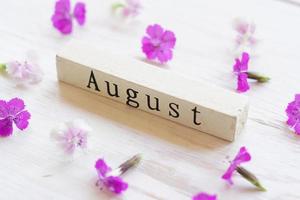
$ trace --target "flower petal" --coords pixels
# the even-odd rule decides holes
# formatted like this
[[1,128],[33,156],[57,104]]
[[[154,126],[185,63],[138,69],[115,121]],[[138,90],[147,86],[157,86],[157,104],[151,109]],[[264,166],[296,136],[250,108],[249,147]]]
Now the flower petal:
[[244,92],[248,91],[250,87],[249,86],[247,78],[248,77],[246,73],[239,73],[238,76],[238,82],[237,91],[240,92]]
[[80,2],[76,3],[76,4],[74,8],[74,16],[79,25],[83,25],[85,23],[85,19],[86,13],[85,4],[81,2]]
[[251,155],[250,155],[245,147],[241,147],[238,153],[235,157],[234,159],[230,164],[230,165],[224,174],[223,173],[222,179],[226,180],[228,183],[232,185],[233,184],[232,177],[233,174],[237,167],[242,163],[247,162],[251,160]]
[[247,52],[243,52],[242,54],[241,63],[241,70],[243,71],[247,71],[248,69],[248,63],[250,58],[248,53]]
[[240,164],[244,162],[250,161],[251,160],[251,156],[248,152],[246,148],[244,147],[245,146],[241,147],[238,153],[233,162],[239,165]]
[[160,38],[162,36],[163,32],[163,30],[161,26],[157,24],[152,25],[148,26],[146,31],[151,38]]
[[210,195],[206,193],[200,193],[196,195],[193,197],[193,200],[217,200],[217,195]]
[[164,63],[168,61],[169,60],[171,60],[173,55],[171,50],[167,49],[159,52],[158,52],[157,56],[159,61],[162,63]]
[[222,176],[222,179],[226,180],[231,186],[233,184],[232,177],[233,174],[236,169],[237,165],[236,167],[235,163],[234,163],[230,164],[230,165],[226,171]]
[[237,57],[235,60],[235,63],[233,67],[233,71],[235,72],[239,72],[242,70],[240,69],[241,63],[240,61]]
[[59,30],[62,34],[70,34],[72,31],[72,21],[70,17],[67,17],[59,15],[54,15],[52,18],[52,22],[54,27]]
[[110,176],[106,178],[104,183],[107,188],[113,192],[117,194],[121,194],[122,192],[126,191],[128,187],[128,183],[125,182],[121,177],[115,176]]
[[3,100],[0,100],[0,120],[2,118],[6,118],[8,114],[8,109],[7,102]]
[[24,111],[20,113],[16,115],[16,116],[13,120],[18,128],[21,130],[23,130],[28,127],[29,121],[27,120],[29,120],[31,116],[29,112],[28,111]]
[[25,108],[25,105],[23,100],[19,98],[14,98],[9,101],[8,102],[7,104],[8,114],[14,116],[18,114],[20,112]]
[[61,14],[69,13],[70,11],[70,0],[58,0],[55,5],[55,13],[63,13]]
[[176,39],[174,33],[170,31],[165,31],[163,35],[162,36],[162,40],[163,44],[160,46],[163,46],[165,48],[174,48],[176,41]]
[[109,171],[111,171],[111,169],[106,163],[104,160],[105,159],[98,159],[95,164],[95,167],[97,171],[99,176],[101,177],[99,178],[104,178]]
[[0,137],[6,137],[12,134],[13,131],[12,120],[11,120],[7,118],[5,119],[0,120]]

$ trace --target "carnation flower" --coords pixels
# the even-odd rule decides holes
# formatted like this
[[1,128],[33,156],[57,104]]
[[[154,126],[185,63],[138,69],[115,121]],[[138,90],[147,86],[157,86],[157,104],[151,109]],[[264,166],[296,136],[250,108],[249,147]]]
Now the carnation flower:
[[83,150],[87,148],[87,140],[88,134],[91,130],[91,129],[84,121],[80,119],[75,120],[64,123],[61,123],[57,128],[52,131],[52,136],[65,153],[71,155],[75,153],[76,149],[80,149]]
[[250,172],[244,168],[240,166],[243,163],[248,162],[251,160],[251,156],[245,147],[241,147],[238,153],[234,159],[230,164],[228,168],[224,174],[223,173],[222,179],[226,180],[230,185],[233,185],[232,177],[235,171],[237,171],[239,174],[258,188],[263,191],[266,191],[266,189],[261,185],[259,181],[254,174]]
[[286,123],[292,128],[293,128],[296,134],[299,135],[300,135],[300,94],[296,94],[294,100],[288,104],[287,108],[286,109],[286,113],[288,117],[288,119]]
[[72,14],[71,9],[70,0],[58,0],[55,5],[55,9],[51,19],[54,27],[63,34],[69,34],[72,32],[73,24],[72,20],[75,18],[79,25],[84,25],[86,17],[86,13],[85,4],[81,2],[76,3],[73,13]]
[[250,23],[244,20],[236,20],[234,24],[234,29],[236,30],[238,34],[236,37],[236,44],[239,46],[251,46],[255,45],[257,41],[254,35],[256,27],[254,23]]
[[165,63],[170,60],[171,60],[173,56],[173,52],[172,51],[175,45],[176,41],[176,40],[175,36],[173,32],[168,30],[164,30],[160,25],[156,24],[153,25],[149,25],[146,31],[148,36],[144,36],[142,40],[142,50],[145,54],[147,57],[147,59],[151,60],[158,59],[161,63]]
[[241,57],[240,59],[238,58],[235,59],[235,63],[233,66],[233,71],[237,76],[237,91],[240,92],[245,92],[249,90],[250,88],[250,87],[248,83],[248,79],[252,79],[255,80],[260,83],[264,83],[269,81],[271,79],[268,77],[264,76],[257,73],[248,71],[248,65],[250,58],[249,54],[247,52],[243,52]]
[[121,15],[125,18],[131,17],[135,17],[139,14],[142,7],[141,4],[140,0],[125,0],[125,3],[115,3],[112,5],[112,9],[115,13],[118,9],[119,10],[121,11]]
[[5,69],[8,75],[15,80],[16,80],[18,85],[23,85],[34,84],[38,83],[42,80],[43,76],[43,72],[42,71],[38,65],[34,63],[30,63],[27,61],[21,62],[17,61],[13,61],[6,64],[5,65]]
[[247,80],[248,76],[246,72],[248,71],[249,54],[243,51],[241,59],[237,58],[235,59],[235,63],[233,67],[233,71],[237,74],[238,79],[237,80],[237,91],[240,92],[246,92],[250,88]]
[[95,164],[95,167],[97,171],[98,175],[98,180],[95,185],[101,189],[105,188],[116,194],[121,194],[128,189],[128,183],[123,180],[120,176],[126,172],[126,171],[132,167],[137,165],[140,162],[141,158],[138,154],[122,164],[117,168],[113,170],[108,166],[104,160],[105,159],[98,159]]
[[15,124],[18,129],[23,130],[27,128],[29,124],[29,120],[31,116],[29,112],[27,110],[23,110],[25,109],[25,105],[23,100],[19,98],[14,98],[9,101],[1,100],[0,101],[0,135],[1,137],[5,137],[10,136],[13,132],[13,124]]

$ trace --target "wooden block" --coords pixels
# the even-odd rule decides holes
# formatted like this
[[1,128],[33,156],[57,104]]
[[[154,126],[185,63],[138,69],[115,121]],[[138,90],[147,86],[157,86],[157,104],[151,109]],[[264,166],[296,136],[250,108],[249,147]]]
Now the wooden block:
[[208,83],[200,82],[188,79],[167,70],[159,68],[135,59],[118,55],[113,55],[82,43],[78,42],[72,42],[65,47],[61,52],[57,54],[57,71],[59,80],[128,105],[129,107],[140,109],[167,119],[229,141],[233,141],[236,135],[240,132],[246,121],[248,110],[248,99],[247,97],[212,85]]

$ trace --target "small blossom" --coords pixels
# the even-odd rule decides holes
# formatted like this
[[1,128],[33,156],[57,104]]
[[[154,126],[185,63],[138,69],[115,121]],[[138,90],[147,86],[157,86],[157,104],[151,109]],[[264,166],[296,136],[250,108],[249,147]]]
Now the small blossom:
[[123,17],[126,18],[131,17],[135,17],[139,14],[142,7],[141,4],[140,0],[125,0],[125,3],[115,3],[112,5],[112,9],[115,13],[118,10],[120,10]]
[[83,120],[77,119],[76,120],[70,121],[66,123],[60,124],[58,128],[52,131],[52,136],[63,150],[66,154],[72,155],[75,151],[78,148],[83,150],[87,148],[87,136],[91,129]]
[[251,156],[248,152],[245,147],[241,147],[238,153],[234,159],[230,164],[229,168],[227,170],[223,175],[222,178],[228,182],[229,184],[233,184],[232,177],[233,174],[237,167],[241,164],[245,162],[247,162],[251,160]]
[[18,61],[13,61],[8,63],[7,62],[5,69],[8,75],[15,80],[16,80],[18,85],[22,85],[33,84],[39,83],[42,79],[43,77],[43,73],[39,66],[38,65],[34,63],[30,63],[26,61],[25,61],[22,63]]
[[217,195],[210,195],[206,193],[200,193],[196,195],[193,197],[193,200],[217,200]]
[[156,24],[148,26],[146,31],[148,35],[143,37],[142,40],[142,51],[146,54],[147,58],[147,59],[152,60],[157,58],[161,63],[164,63],[172,59],[173,55],[172,49],[174,48],[176,41],[176,40],[175,36],[173,32],[168,30],[164,30],[160,25]]
[[123,180],[120,176],[124,173],[130,168],[137,165],[140,162],[141,158],[138,154],[122,164],[117,168],[113,170],[108,166],[104,160],[105,159],[98,159],[95,164],[95,167],[97,171],[98,175],[98,180],[95,185],[101,189],[104,187],[116,194],[121,194],[128,189],[128,183]]
[[241,20],[236,20],[234,24],[234,28],[237,32],[238,34],[236,37],[236,43],[239,47],[241,45],[250,46],[255,45],[257,41],[254,36],[255,31],[256,27],[254,23],[248,23],[247,21]]
[[5,137],[10,136],[13,132],[13,123],[15,124],[18,129],[23,130],[27,128],[29,124],[29,120],[31,116],[29,112],[27,110],[23,110],[25,109],[25,105],[23,100],[19,98],[14,98],[7,102],[4,100],[0,100],[0,135],[1,137]]
[[247,80],[248,76],[246,72],[248,71],[249,54],[243,51],[241,59],[237,58],[235,59],[235,63],[233,67],[233,71],[237,74],[237,91],[240,92],[246,92],[250,88]]
[[300,135],[300,94],[296,94],[295,97],[295,99],[291,102],[289,103],[286,109],[286,113],[288,117],[288,119],[286,123],[292,128],[293,128],[296,134],[299,135]]
[[81,2],[76,3],[75,7],[72,15],[71,10],[71,5],[70,0],[58,0],[55,5],[55,9],[51,19],[54,27],[58,30],[63,34],[69,34],[72,32],[73,24],[72,19],[73,21],[73,16],[79,25],[84,25],[86,16],[86,13],[85,4]]
[[128,17],[130,16],[134,17],[138,15],[141,8],[142,7],[141,4],[140,0],[126,0],[126,3],[123,9],[123,15],[124,17]]
[[222,179],[226,180],[231,186],[233,184],[232,177],[234,172],[237,171],[239,174],[258,188],[263,191],[267,191],[266,190],[260,183],[256,176],[244,168],[240,166],[243,163],[247,162],[251,160],[251,156],[245,147],[241,147],[238,153],[234,159],[230,164],[230,165],[224,174],[223,173]]
[[128,186],[128,182],[127,184],[121,177],[117,176],[112,176],[108,175],[111,170],[111,169],[106,163],[103,159],[100,159],[96,162],[95,167],[98,173],[98,180],[96,184],[97,186],[101,188],[104,186],[111,191],[117,194],[121,194],[122,192],[127,190]]
[[271,79],[268,77],[264,76],[257,73],[248,71],[248,65],[250,57],[248,53],[247,52],[243,52],[241,58],[242,59],[237,58],[235,59],[235,63],[233,66],[233,71],[237,76],[237,91],[240,92],[245,92],[249,90],[250,88],[249,84],[248,83],[248,79],[252,79],[257,81],[259,83],[264,83],[269,81]]

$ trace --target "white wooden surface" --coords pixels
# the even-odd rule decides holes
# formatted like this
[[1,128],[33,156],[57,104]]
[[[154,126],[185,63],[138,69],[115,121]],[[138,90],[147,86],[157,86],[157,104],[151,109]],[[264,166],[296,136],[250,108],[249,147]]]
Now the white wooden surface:
[[[300,199],[300,147],[300,138],[295,136],[285,125],[286,116],[284,111],[287,104],[299,90],[300,41],[299,37],[300,7],[296,4],[273,0],[247,0],[239,1],[197,0],[183,1],[179,0],[143,1],[144,10],[138,19],[121,25],[109,16],[109,6],[114,1],[94,0],[86,1],[88,12],[87,24],[82,28],[75,26],[72,36],[62,37],[52,28],[50,19],[55,1],[36,1],[2,0],[0,16],[0,57],[3,62],[13,59],[23,59],[28,50],[35,51],[45,74],[42,84],[27,88],[17,88],[13,82],[1,76],[0,83],[1,99],[9,99],[16,96],[23,97],[33,117],[28,131],[21,133],[16,131],[13,137],[0,139],[0,199],[127,199],[134,200],[161,199],[189,199],[196,193],[203,191],[218,194],[219,199],[224,200],[240,199],[247,200],[293,200]],[[235,17],[244,17],[257,23],[257,36],[261,41],[252,54],[251,69],[266,73],[272,78],[271,82],[262,86],[254,84],[248,94],[251,103],[248,122],[242,134],[233,144],[125,106],[102,97],[97,96],[57,81],[55,67],[55,53],[73,37],[102,47],[108,50],[140,59],[145,58],[140,49],[140,41],[147,24],[157,23],[174,31],[177,37],[174,60],[162,68],[182,74],[192,79],[204,80],[233,91],[235,87],[231,71],[233,60],[233,41],[235,34],[230,25]],[[88,153],[77,158],[72,162],[63,162],[56,147],[49,138],[49,133],[59,122],[79,118],[86,119],[93,129],[90,138],[90,145]],[[144,158],[142,164],[124,177],[131,184],[129,189],[122,197],[115,197],[100,191],[94,186],[97,176],[93,166],[96,159],[103,156],[111,165],[116,165],[136,153],[142,153]],[[238,175],[234,177],[235,185],[230,189],[220,177],[227,167],[227,157],[232,158],[243,144],[247,147],[253,156],[252,161],[246,166],[258,176],[269,191],[263,193],[256,190]]]

